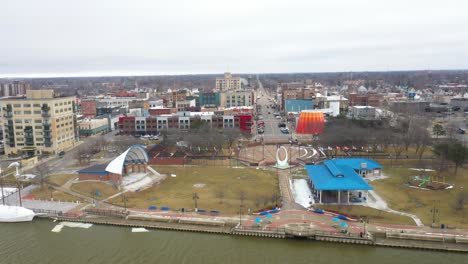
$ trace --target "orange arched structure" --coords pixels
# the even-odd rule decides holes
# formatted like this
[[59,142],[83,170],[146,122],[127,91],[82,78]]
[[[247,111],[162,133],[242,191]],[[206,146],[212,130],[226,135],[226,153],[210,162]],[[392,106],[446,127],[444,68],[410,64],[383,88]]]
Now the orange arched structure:
[[296,130],[298,134],[319,134],[323,132],[324,128],[324,116],[323,112],[307,111],[302,111],[300,114]]

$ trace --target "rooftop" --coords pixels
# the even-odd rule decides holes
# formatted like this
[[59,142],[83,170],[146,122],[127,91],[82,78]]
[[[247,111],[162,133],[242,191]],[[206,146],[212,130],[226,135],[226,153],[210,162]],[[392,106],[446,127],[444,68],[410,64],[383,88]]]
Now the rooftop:
[[362,162],[359,161],[364,161],[368,164],[367,169],[376,168],[382,168],[379,164],[370,160],[362,159],[339,159],[335,160],[326,160],[323,164],[317,165],[307,165],[305,167],[310,179],[317,190],[339,191],[350,190],[372,190],[372,187],[354,170],[361,169]]

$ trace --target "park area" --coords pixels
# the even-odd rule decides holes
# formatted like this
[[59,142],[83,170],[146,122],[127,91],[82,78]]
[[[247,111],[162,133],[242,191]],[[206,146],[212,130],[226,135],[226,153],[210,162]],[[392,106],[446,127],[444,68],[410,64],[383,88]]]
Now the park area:
[[[418,171],[407,165],[392,168],[386,166],[383,171],[384,175],[388,177],[382,180],[374,181],[371,184],[377,193],[386,200],[390,208],[400,211],[411,213],[416,215],[422,220],[425,225],[431,225],[434,217],[436,225],[444,224],[445,226],[463,228],[468,228],[468,207],[464,206],[459,207],[460,197],[464,195],[465,199],[460,202],[466,204],[466,191],[464,187],[468,186],[468,170],[465,168],[459,168],[456,177],[452,170],[441,173],[434,171]],[[411,183],[415,176],[420,176],[420,178],[443,182],[453,185],[451,189],[429,190],[431,189],[418,188]],[[436,211],[435,215],[432,211],[435,205]]]
[[[166,174],[167,178],[160,184],[145,190],[137,192],[127,192],[125,195],[128,207],[137,208],[147,208],[155,205],[158,209],[162,207],[168,207],[172,210],[179,210],[183,208],[187,210],[193,210],[195,206],[194,194],[196,193],[198,199],[196,199],[198,209],[202,209],[208,211],[218,211],[222,213],[233,214],[237,214],[242,200],[244,212],[248,212],[248,208],[252,212],[260,210],[264,208],[270,208],[280,203],[278,184],[278,180],[277,175],[269,171],[246,168],[212,167],[186,166],[187,167],[173,166],[152,166],[155,170],[162,174]],[[116,204],[123,205],[122,196],[112,198],[111,202]]]

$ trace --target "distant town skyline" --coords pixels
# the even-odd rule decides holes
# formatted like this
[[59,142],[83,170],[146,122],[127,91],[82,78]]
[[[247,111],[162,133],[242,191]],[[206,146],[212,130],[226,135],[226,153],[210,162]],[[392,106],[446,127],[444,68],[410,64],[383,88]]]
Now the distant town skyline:
[[326,72],[422,70],[468,69],[468,16],[464,13],[468,8],[468,2],[460,0],[371,1],[367,0],[289,1],[260,0],[252,1],[190,1],[186,0],[166,1],[85,0],[79,1],[48,0],[40,1],[25,0],[21,1],[3,1],[0,5],[2,10],[0,56],[0,77],[51,77],[143,75],[213,74],[227,71],[238,73]]

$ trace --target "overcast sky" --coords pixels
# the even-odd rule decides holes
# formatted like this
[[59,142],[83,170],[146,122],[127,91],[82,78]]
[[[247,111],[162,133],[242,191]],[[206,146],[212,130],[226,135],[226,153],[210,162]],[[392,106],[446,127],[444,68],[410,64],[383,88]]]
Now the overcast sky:
[[0,0],[0,77],[11,76],[53,76],[151,74],[177,74],[220,73],[228,70],[237,73],[357,71],[438,69],[468,69],[468,0],[375,0],[230,0],[147,0]]

